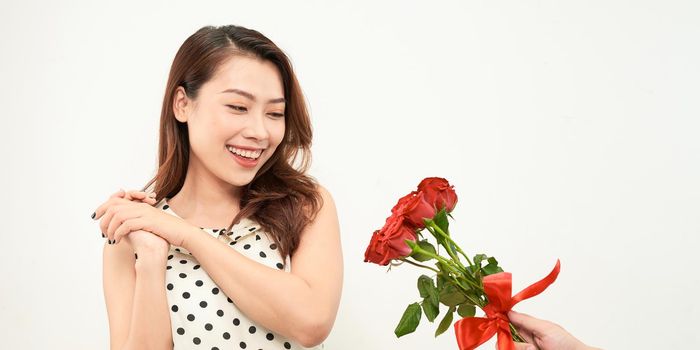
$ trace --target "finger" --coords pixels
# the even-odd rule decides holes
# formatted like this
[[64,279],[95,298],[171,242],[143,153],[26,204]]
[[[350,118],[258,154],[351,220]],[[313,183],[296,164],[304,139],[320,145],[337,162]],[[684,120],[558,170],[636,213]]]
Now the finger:
[[521,313],[516,312],[511,310],[508,314],[508,318],[516,327],[520,328],[524,328],[530,330],[537,328],[541,322],[541,321],[529,315]]
[[[123,206],[127,206],[132,203],[132,202],[119,198],[114,198],[110,200],[112,204],[107,208],[103,218],[100,223],[101,230],[107,237],[108,243],[114,244],[114,237],[113,233],[116,228],[114,225],[118,225],[120,222],[129,217],[129,214],[124,212]],[[115,216],[119,215],[121,216],[117,217],[115,222]]]
[[150,193],[143,191],[130,191],[127,193],[131,198],[129,199],[134,200],[139,200],[142,202],[147,203],[152,206],[156,204],[155,195],[156,194],[152,192]]
[[124,190],[120,188],[120,190],[110,196],[107,201],[106,201],[99,206],[98,207],[93,213],[92,217],[94,220],[98,220],[104,213],[104,212],[109,205],[110,201],[111,200],[115,198],[123,198],[125,194]]
[[[116,198],[123,197],[124,195],[124,193],[122,189],[120,189],[120,190],[112,194],[109,198]],[[98,212],[99,208],[99,207],[92,213],[91,218],[94,220],[98,220],[99,218]]]
[[114,197],[110,197],[106,202],[99,206],[96,212],[96,219],[100,219],[100,228],[102,233],[107,234],[107,230],[109,222],[111,218],[111,214],[108,215],[108,209],[117,204],[122,203],[130,203],[122,198]]
[[540,336],[546,328],[550,326],[550,322],[543,320],[541,320],[526,314],[516,312],[511,310],[508,314],[508,317],[511,323],[513,323],[518,329],[528,333],[533,338]]
[[113,210],[114,212],[108,225],[107,230],[105,233],[114,245],[116,243],[115,234],[116,229],[123,224],[123,222],[134,217],[138,217],[138,213],[133,209],[136,209],[130,201],[128,204],[122,204],[113,206],[108,210]]
[[534,345],[526,343],[515,342],[515,350],[536,350],[536,348]]
[[114,234],[115,244],[117,244],[128,237],[127,235],[134,231],[140,230],[143,228],[144,220],[139,217],[135,218],[131,218],[126,220],[116,229]]
[[129,194],[133,197],[131,198],[142,199],[148,197],[148,195],[146,192],[140,191],[131,191],[127,192]]

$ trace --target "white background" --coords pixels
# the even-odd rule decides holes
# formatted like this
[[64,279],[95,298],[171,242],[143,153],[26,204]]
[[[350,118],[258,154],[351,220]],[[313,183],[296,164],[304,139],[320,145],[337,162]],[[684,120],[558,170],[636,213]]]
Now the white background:
[[[387,270],[362,259],[372,231],[382,226],[396,200],[429,175],[448,178],[460,197],[450,228],[468,254],[483,252],[498,257],[503,267],[514,274],[514,292],[546,275],[559,257],[562,263],[560,278],[545,293],[519,304],[516,309],[559,323],[588,344],[611,349],[667,349],[700,347],[698,332],[700,283],[698,249],[700,226],[700,134],[699,6],[693,1],[606,1],[585,1],[333,2],[187,2],[3,1],[0,13],[1,182],[0,347],[4,349],[107,349],[108,327],[101,282],[102,237],[89,215],[117,188],[139,189],[155,172],[158,121],[167,74],[177,49],[188,36],[204,25],[240,24],[263,32],[290,55],[309,104],[315,133],[311,174],[332,192],[339,211],[345,266],[345,282],[340,310],[326,349],[457,349],[452,329],[436,339],[431,335],[438,324],[422,323],[414,334],[397,339],[392,332],[406,305],[419,299],[414,280],[423,272],[409,265]],[[493,340],[481,348],[493,349]]]

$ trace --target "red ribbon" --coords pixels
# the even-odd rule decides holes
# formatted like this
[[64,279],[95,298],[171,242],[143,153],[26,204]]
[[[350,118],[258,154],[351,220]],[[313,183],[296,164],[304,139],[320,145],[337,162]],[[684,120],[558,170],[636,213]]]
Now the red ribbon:
[[454,326],[459,350],[471,350],[489,340],[493,335],[497,333],[499,350],[514,350],[515,346],[511,334],[507,314],[515,304],[521,301],[538,295],[556,280],[560,270],[560,263],[558,259],[555,267],[545,278],[531,285],[512,297],[512,273],[504,272],[489,275],[483,278],[483,287],[489,302],[483,309],[486,314],[486,318],[476,317],[467,317],[456,322]]

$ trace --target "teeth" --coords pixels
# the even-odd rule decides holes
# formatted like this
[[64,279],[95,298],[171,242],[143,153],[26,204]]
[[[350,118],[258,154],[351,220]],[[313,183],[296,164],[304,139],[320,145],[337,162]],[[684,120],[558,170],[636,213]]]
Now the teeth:
[[255,159],[259,158],[262,152],[262,150],[253,151],[238,149],[231,146],[227,146],[227,149],[231,152],[248,158]]

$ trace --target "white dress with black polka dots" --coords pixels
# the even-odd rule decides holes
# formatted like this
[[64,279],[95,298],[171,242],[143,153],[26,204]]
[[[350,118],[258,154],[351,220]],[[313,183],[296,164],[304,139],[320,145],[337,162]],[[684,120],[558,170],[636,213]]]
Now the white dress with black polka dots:
[[[195,258],[184,248],[171,245],[168,257],[166,271],[166,292],[170,313],[174,350],[197,349],[215,350],[234,349],[270,350],[277,349],[307,349],[292,341],[263,327],[246,317],[200,266]],[[228,232],[223,229],[201,228],[206,232],[247,257],[267,266],[290,272],[290,258],[283,261],[278,249],[269,235],[253,220],[244,218]],[[170,209],[166,197],[155,206],[168,213],[180,217]],[[324,349],[322,344],[312,349]]]

